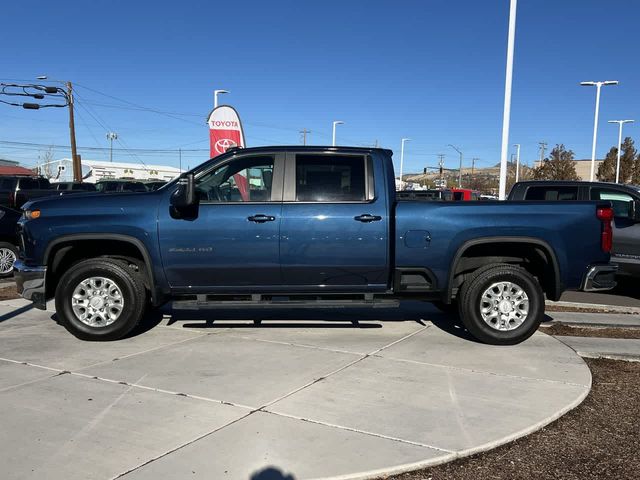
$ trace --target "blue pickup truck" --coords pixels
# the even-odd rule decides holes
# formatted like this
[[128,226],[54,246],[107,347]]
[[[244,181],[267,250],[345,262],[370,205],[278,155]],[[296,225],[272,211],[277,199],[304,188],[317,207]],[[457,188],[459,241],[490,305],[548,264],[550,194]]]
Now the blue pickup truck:
[[59,321],[73,334],[85,340],[114,340],[123,337],[137,325],[146,310],[171,300],[195,307],[217,305],[240,308],[276,306],[314,307],[389,306],[406,297],[438,303],[442,308],[456,308],[467,330],[480,341],[493,344],[516,344],[534,333],[543,318],[545,298],[557,300],[565,289],[602,290],[614,287],[615,268],[610,262],[612,209],[609,202],[433,202],[396,198],[392,154],[388,149],[296,146],[235,149],[203,164],[156,191],[141,193],[74,195],[38,200],[26,204],[19,224],[21,248],[15,267],[19,292],[41,309],[49,297],[54,297]]

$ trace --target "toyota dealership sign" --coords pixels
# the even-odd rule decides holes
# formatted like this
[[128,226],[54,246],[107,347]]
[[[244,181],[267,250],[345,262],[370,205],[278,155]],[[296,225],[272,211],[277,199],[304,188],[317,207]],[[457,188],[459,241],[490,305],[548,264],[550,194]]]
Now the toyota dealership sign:
[[210,134],[210,154],[211,158],[215,157],[225,152],[230,148],[237,146],[241,147],[245,147],[245,142],[244,135],[238,113],[233,107],[226,105],[221,105],[213,110],[209,116],[208,122]]

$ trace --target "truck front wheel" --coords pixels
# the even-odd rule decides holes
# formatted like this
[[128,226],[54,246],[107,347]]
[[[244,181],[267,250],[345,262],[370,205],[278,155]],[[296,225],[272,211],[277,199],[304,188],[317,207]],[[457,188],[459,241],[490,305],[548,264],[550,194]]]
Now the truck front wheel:
[[519,343],[530,337],[538,328],[544,316],[544,294],[537,280],[526,270],[518,266],[502,264],[491,268],[484,269],[464,282],[459,299],[459,311],[463,323],[471,335],[482,342],[495,345],[511,345]]
[[56,310],[60,323],[77,338],[94,341],[107,341],[122,338],[138,324],[144,313],[146,302],[146,290],[138,273],[128,268],[126,262],[107,258],[95,258],[82,261],[72,266],[59,280],[55,296]]

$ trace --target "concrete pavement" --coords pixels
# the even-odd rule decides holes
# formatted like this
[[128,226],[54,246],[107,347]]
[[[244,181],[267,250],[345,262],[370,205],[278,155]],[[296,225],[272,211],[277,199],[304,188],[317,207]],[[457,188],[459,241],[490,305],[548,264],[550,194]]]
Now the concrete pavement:
[[408,304],[400,310],[260,311],[262,326],[253,325],[256,313],[217,310],[172,312],[149,318],[139,334],[117,342],[91,343],[78,341],[52,320],[52,312],[35,311],[20,300],[0,302],[0,395],[1,419],[0,458],[5,478],[87,479],[224,478],[368,478],[441,462],[493,447],[534,431],[580,403],[589,391],[592,376],[581,358],[558,340],[540,333],[517,347],[493,347],[472,342],[443,315],[421,304]]

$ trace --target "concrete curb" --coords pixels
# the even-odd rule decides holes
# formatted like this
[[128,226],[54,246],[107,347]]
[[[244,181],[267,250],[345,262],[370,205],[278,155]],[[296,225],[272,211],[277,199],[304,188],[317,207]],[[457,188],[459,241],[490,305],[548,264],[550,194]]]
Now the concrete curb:
[[640,355],[626,354],[627,355],[619,354],[608,353],[590,352],[584,352],[576,351],[577,354],[584,358],[599,359],[607,359],[621,361],[636,362],[640,362]]
[[[553,306],[575,308],[583,308],[600,310],[604,313],[611,313],[640,314],[640,307],[630,307],[611,305],[584,303],[560,301],[556,302],[547,300],[545,303],[546,306]],[[593,313],[599,313],[598,311]]]
[[590,322],[589,323],[581,322],[575,322],[564,320],[553,320],[553,321],[542,324],[541,327],[544,334],[544,327],[551,327],[555,325],[565,326],[577,328],[592,328],[596,329],[601,328],[617,328],[632,329],[636,329],[640,328],[640,325],[630,325],[619,323]]

